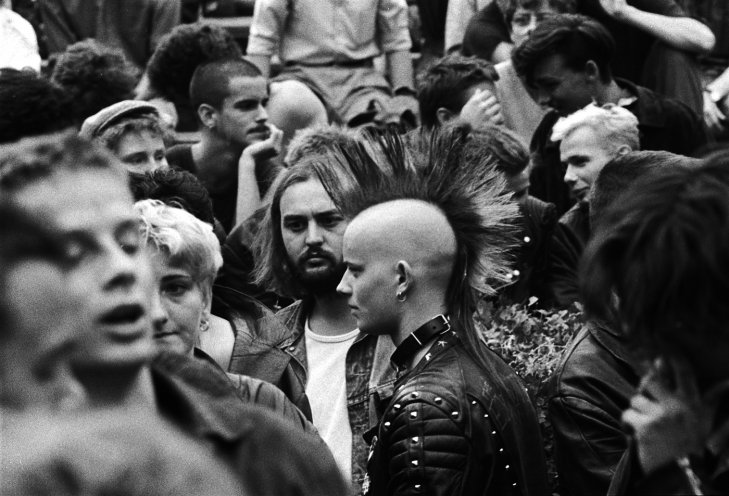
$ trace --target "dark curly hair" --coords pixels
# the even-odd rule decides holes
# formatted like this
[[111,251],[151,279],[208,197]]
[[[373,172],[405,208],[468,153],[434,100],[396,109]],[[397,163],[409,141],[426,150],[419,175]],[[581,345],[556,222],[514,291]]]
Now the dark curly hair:
[[438,126],[437,113],[438,108],[445,108],[457,115],[466,102],[465,95],[466,90],[479,83],[496,81],[499,77],[492,65],[485,61],[474,57],[467,57],[457,54],[452,54],[435,61],[419,73],[417,80],[417,90],[421,119],[424,127],[431,128]]
[[133,99],[135,87],[139,77],[138,70],[127,60],[122,51],[105,45],[93,39],[89,39],[69,45],[64,52],[58,56],[51,77],[52,81],[66,89],[74,102],[74,117],[79,123],[104,108],[123,100]]
[[525,79],[528,85],[533,86],[533,73],[538,63],[552,55],[561,55],[567,67],[575,71],[583,71],[588,61],[593,61],[599,69],[601,80],[606,83],[612,79],[612,74],[610,66],[615,52],[615,42],[609,31],[597,21],[584,15],[568,14],[555,16],[540,23],[525,42],[514,50],[512,57],[514,68],[521,78]]
[[194,175],[188,172],[172,168],[161,168],[142,174],[130,174],[130,184],[134,200],[153,199],[159,200],[169,205],[184,209],[199,219],[212,225],[214,221],[212,202],[206,189]]
[[0,143],[6,143],[16,141],[21,138],[59,131],[74,124],[71,116],[72,102],[66,90],[31,71],[20,71],[13,69],[0,69],[0,128]]
[[184,102],[189,103],[189,87],[195,69],[202,63],[220,59],[239,58],[243,55],[242,50],[231,35],[225,30],[215,26],[203,24],[179,25],[162,39],[153,54],[147,66],[147,74],[153,90],[159,95],[177,104]]

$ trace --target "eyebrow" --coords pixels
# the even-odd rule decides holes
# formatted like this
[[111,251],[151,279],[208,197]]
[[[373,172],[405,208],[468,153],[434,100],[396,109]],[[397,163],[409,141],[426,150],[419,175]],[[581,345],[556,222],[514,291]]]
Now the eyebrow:
[[[318,212],[313,213],[313,217],[317,218],[318,217],[330,216],[334,215],[338,216],[342,216],[341,212],[335,209]],[[308,214],[298,213],[292,213],[283,215],[282,219],[287,219],[291,218],[295,219],[308,217]]]

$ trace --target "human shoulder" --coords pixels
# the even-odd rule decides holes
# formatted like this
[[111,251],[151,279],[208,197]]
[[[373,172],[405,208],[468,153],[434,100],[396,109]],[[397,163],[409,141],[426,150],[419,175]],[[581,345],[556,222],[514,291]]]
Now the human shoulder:
[[192,145],[188,144],[180,144],[170,147],[166,152],[166,157],[170,165],[194,174],[196,173],[197,169],[192,152]]

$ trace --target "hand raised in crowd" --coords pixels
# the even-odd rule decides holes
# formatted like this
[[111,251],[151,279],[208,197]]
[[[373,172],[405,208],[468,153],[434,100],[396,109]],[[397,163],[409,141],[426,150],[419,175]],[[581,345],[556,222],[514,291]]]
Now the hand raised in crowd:
[[622,418],[623,422],[632,428],[637,445],[639,461],[644,472],[648,474],[665,465],[680,458],[702,450],[710,434],[716,408],[715,394],[711,392],[703,397],[699,393],[695,376],[689,365],[678,360],[657,359],[653,367],[642,379],[637,392],[631,400],[629,409],[624,412]]
[[260,141],[255,141],[245,148],[242,153],[239,162],[239,166],[252,163],[255,165],[256,162],[269,159],[279,155],[282,149],[283,135],[283,131],[270,123],[267,123],[262,125],[267,127],[269,131],[267,138]]
[[502,113],[500,103],[491,91],[484,89],[476,89],[476,91],[463,107],[460,113],[461,118],[475,128],[479,128],[480,124],[486,122],[499,125],[504,123],[504,119]]
[[729,102],[729,69],[726,69],[722,74],[707,85],[703,95],[704,103],[703,110],[705,122],[709,129],[716,132],[721,131],[726,123],[727,117],[722,111],[720,107],[723,103]]

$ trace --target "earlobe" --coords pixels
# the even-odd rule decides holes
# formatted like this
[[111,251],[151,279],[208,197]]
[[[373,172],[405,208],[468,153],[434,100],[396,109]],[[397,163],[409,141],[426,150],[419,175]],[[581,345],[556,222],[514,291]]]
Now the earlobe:
[[396,294],[397,298],[400,302],[404,302],[407,298],[408,294],[412,289],[413,283],[412,270],[408,262],[400,260],[396,265],[397,279],[397,287]]
[[201,122],[205,127],[209,129],[213,129],[217,121],[217,113],[213,107],[207,104],[201,104],[198,108],[198,115]]
[[453,115],[451,111],[443,107],[439,107],[436,112],[436,115],[438,122],[442,125],[449,121],[453,118]]

